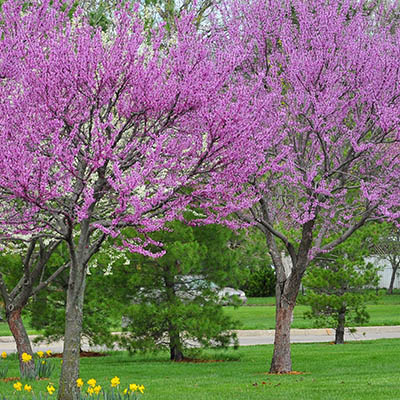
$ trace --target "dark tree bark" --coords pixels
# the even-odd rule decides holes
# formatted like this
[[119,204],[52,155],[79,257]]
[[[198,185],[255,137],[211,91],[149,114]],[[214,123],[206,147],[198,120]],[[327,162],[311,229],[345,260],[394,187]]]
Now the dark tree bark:
[[[293,316],[293,311],[294,307],[285,300],[282,300],[282,294],[280,294],[281,300],[276,302],[276,324],[275,329],[274,350],[270,370],[271,373],[287,373],[292,370],[292,366],[290,342],[290,329]],[[277,294],[277,300],[278,298],[278,292]]]
[[335,344],[344,344],[345,323],[346,313],[346,308],[344,307],[339,311],[338,318],[338,324],[336,328],[335,339]]
[[177,333],[173,326],[170,325],[169,335],[170,339],[170,360],[172,361],[179,362],[185,359],[184,358],[184,357],[182,349],[182,345],[178,331]]
[[393,294],[393,292],[394,284],[397,272],[400,265],[400,257],[396,256],[393,256],[389,258],[392,266],[392,271],[390,283],[387,292],[389,294]]
[[393,294],[393,291],[394,283],[396,275],[397,269],[392,269],[391,279],[390,282],[387,292],[389,294]]
[[[183,349],[180,337],[180,332],[178,326],[171,320],[168,324],[168,330],[170,354],[170,360],[178,362],[184,360]],[[175,285],[174,276],[170,274],[170,272],[168,269],[164,269],[164,277],[163,277],[166,289],[166,294],[168,301],[172,304],[178,301],[178,297],[175,291]]]
[[[20,369],[21,377],[28,376],[32,377],[34,374],[35,365],[33,359],[33,353],[32,348],[29,337],[24,326],[21,316],[22,308],[17,309],[13,309],[12,311],[6,311],[6,318],[10,329],[16,343],[17,350],[19,357],[19,365]],[[32,356],[32,360],[27,362],[22,361],[22,353],[26,353]]]

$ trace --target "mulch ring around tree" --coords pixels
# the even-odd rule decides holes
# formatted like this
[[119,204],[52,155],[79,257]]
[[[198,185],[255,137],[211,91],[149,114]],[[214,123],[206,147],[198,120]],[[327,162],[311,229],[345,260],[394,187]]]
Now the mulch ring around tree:
[[[80,355],[81,358],[86,357],[104,357],[109,355],[105,353],[104,353],[88,351],[82,351],[81,350]],[[50,358],[61,358],[63,357],[63,353],[54,353],[50,355]]]
[[[1,378],[0,381],[6,383],[16,381],[21,381],[22,378],[20,377],[8,377],[4,378]],[[49,378],[41,377],[43,378],[36,378],[37,381],[49,381]]]
[[19,377],[7,377],[5,378],[1,378],[0,381],[7,383],[7,382],[18,381],[22,379]]
[[307,372],[295,371],[291,371],[289,372],[285,372],[271,373],[269,372],[265,374],[267,375],[300,375],[307,374]]
[[178,363],[211,363],[226,362],[227,360],[218,359],[220,360],[212,359],[204,359],[188,358],[184,358],[184,359],[180,361],[175,361]]

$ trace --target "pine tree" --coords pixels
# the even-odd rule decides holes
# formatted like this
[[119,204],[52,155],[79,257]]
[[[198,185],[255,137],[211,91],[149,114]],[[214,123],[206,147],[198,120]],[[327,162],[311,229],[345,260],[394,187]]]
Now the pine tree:
[[[168,347],[172,361],[182,361],[185,357],[185,350],[195,340],[203,347],[216,346],[225,347],[232,342],[237,343],[237,336],[232,330],[237,327],[237,323],[225,315],[218,293],[218,286],[223,286],[234,281],[238,270],[236,263],[237,255],[235,250],[230,248],[231,240],[235,241],[234,233],[228,229],[217,225],[212,225],[201,227],[190,227],[174,221],[172,232],[158,232],[152,238],[163,242],[166,253],[163,257],[156,259],[140,255],[128,254],[131,265],[115,271],[113,288],[118,286],[120,292],[125,294],[126,301],[135,302],[124,309],[126,315],[124,331],[119,343],[132,352],[139,350],[154,350]],[[135,266],[136,272],[132,274],[132,266]]]
[[316,326],[333,327],[336,331],[335,344],[344,344],[345,327],[365,324],[369,319],[369,315],[366,309],[366,302],[377,298],[372,289],[377,287],[379,283],[378,267],[364,261],[364,257],[368,254],[368,246],[374,225],[368,226],[352,235],[348,240],[331,252],[318,257],[306,273],[303,279],[303,284],[306,290],[305,296],[300,299],[301,303],[311,306],[311,310],[305,313],[305,317],[314,319]]

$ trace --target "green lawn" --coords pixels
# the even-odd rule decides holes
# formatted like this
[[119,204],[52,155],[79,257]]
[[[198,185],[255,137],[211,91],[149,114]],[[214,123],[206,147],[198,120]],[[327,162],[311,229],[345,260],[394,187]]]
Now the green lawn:
[[[343,345],[315,344],[292,344],[293,369],[305,373],[301,375],[273,376],[267,374],[268,366],[272,352],[272,346],[258,346],[241,348],[236,352],[232,349],[225,353],[208,353],[208,357],[220,359],[224,357],[232,361],[205,363],[181,363],[175,364],[169,361],[166,354],[129,357],[126,353],[114,353],[110,356],[102,358],[81,359],[81,376],[85,381],[94,377],[102,387],[109,387],[109,380],[116,375],[120,378],[122,388],[131,383],[143,384],[146,389],[142,400],[256,400],[260,399],[333,400],[392,400],[400,398],[398,376],[398,360],[396,356],[400,351],[400,340],[393,339],[368,342],[354,342]],[[44,389],[50,381],[58,387],[58,375],[50,380],[31,383],[36,392]],[[0,393],[12,394],[12,382],[5,383],[0,380]],[[7,360],[11,365],[8,376],[16,376],[17,372],[15,360]],[[55,360],[58,365],[61,361]]]
[[[239,320],[242,324],[241,329],[274,329],[275,325],[275,300],[272,296],[268,298],[249,298],[247,305],[235,309],[232,307],[226,307],[225,311],[229,315]],[[370,315],[370,321],[364,325],[369,326],[400,325],[400,294],[388,295],[382,295],[375,304],[367,304],[367,309]],[[296,305],[294,312],[294,316],[292,328],[313,328],[313,322],[303,318],[304,312],[308,310],[309,306]]]

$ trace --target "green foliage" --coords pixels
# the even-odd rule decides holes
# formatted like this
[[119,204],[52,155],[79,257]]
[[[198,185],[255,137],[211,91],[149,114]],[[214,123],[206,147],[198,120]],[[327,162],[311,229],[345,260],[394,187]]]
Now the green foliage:
[[[64,337],[65,317],[66,293],[68,285],[69,271],[67,270],[60,274],[57,278],[49,287],[40,291],[25,308],[31,319],[31,327],[42,332],[34,341],[36,342],[45,341],[55,341],[60,340]],[[104,282],[104,271],[99,269],[93,268],[87,278],[85,299],[83,313],[83,330],[82,335],[87,338],[90,344],[103,345],[112,343],[111,331],[113,326],[113,315],[114,313],[112,295],[108,297],[102,292],[102,288],[107,287],[107,282]],[[44,279],[67,260],[67,252],[64,246],[61,246],[51,257],[45,274]]]
[[55,368],[55,366],[51,361],[47,359],[40,358],[37,360],[35,360],[35,373],[36,379],[49,378],[52,374]]
[[[306,290],[305,296],[299,298],[299,303],[311,306],[311,311],[305,313],[305,318],[314,319],[316,327],[329,326],[338,329],[341,324],[348,326],[361,325],[369,321],[369,315],[366,309],[366,302],[376,299],[374,292],[366,289],[377,288],[379,281],[378,268],[369,263],[365,263],[363,257],[368,254],[368,247],[374,231],[373,226],[367,226],[355,233],[345,242],[339,246],[332,252],[319,257],[307,271],[303,279],[303,284]],[[340,321],[345,314],[345,321]]]
[[114,287],[118,287],[120,292],[125,292],[126,302],[134,302],[124,310],[126,327],[119,343],[131,352],[165,348],[182,353],[190,340],[197,340],[203,347],[216,346],[226,347],[232,340],[236,342],[236,335],[230,331],[237,327],[236,322],[224,314],[218,296],[218,288],[233,283],[240,277],[237,261],[237,252],[231,244],[238,239],[232,231],[221,226],[213,225],[202,227],[191,227],[178,222],[170,224],[171,232],[157,232],[152,239],[163,241],[165,252],[165,256],[155,259],[133,254],[128,255],[131,265],[116,269],[113,273]]
[[137,392],[128,391],[125,393],[121,393],[120,391],[112,389],[111,391],[105,390],[101,390],[101,392],[96,395],[97,394],[81,393],[80,396],[80,400],[89,400],[87,399],[96,400],[138,400],[142,398],[142,395],[137,393]]
[[243,269],[243,275],[241,279],[239,288],[245,292],[247,297],[266,297],[275,295],[275,288],[276,280],[275,271],[271,265],[272,261],[269,255],[264,235],[258,230],[250,229],[243,235],[242,235],[238,250],[239,263],[246,268]]
[[269,265],[265,265],[261,266],[257,266],[249,270],[245,279],[241,285],[240,284],[240,289],[244,291],[248,297],[265,297],[274,296],[275,292],[276,278],[275,274],[275,270]]
[[8,372],[8,366],[4,360],[0,360],[0,378],[2,379],[6,377]]
[[369,319],[369,315],[366,309],[366,302],[376,298],[372,291],[363,290],[371,284],[377,284],[378,278],[376,268],[372,264],[356,265],[345,265],[329,266],[325,268],[313,266],[308,272],[304,278],[303,283],[306,289],[306,295],[299,299],[300,303],[311,306],[311,310],[304,314],[306,318],[314,319],[316,327],[327,327],[325,326],[337,327],[339,318],[339,314],[343,309],[346,314],[346,326],[364,325]]

